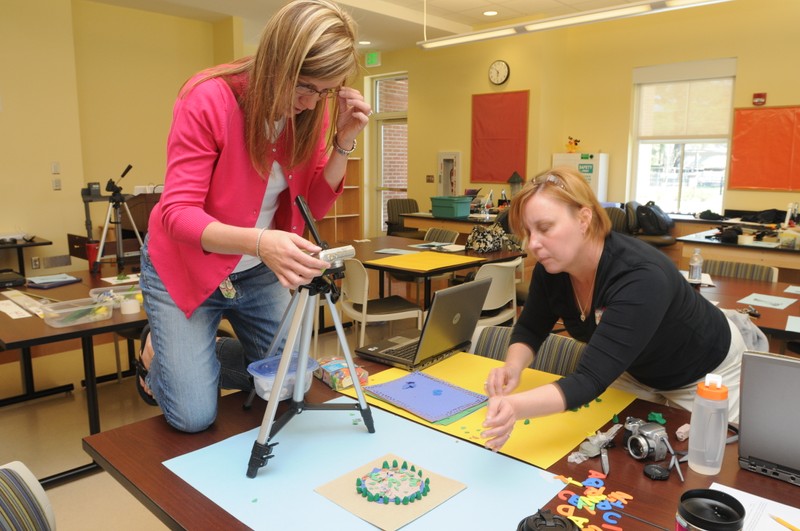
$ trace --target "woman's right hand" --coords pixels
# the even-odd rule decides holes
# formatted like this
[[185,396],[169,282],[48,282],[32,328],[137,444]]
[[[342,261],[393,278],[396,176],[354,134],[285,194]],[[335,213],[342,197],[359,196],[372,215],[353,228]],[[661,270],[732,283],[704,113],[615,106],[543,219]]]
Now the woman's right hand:
[[499,396],[503,396],[511,393],[519,385],[520,375],[520,371],[506,364],[501,367],[491,369],[487,378],[486,385],[486,391],[489,397]]
[[259,255],[263,263],[273,271],[282,285],[287,288],[294,289],[301,285],[307,284],[314,278],[322,274],[326,268],[330,268],[330,264],[311,255],[322,251],[320,247],[296,234],[278,230],[267,230],[262,234],[259,243]]

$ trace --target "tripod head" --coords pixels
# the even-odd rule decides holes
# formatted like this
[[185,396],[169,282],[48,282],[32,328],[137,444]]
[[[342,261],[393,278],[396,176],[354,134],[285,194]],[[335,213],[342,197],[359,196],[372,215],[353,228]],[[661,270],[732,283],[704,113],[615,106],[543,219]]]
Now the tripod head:
[[106,183],[105,191],[111,193],[110,201],[115,202],[121,202],[125,200],[121,193],[122,191],[122,187],[118,185],[118,182],[122,180],[132,168],[132,164],[128,164],[116,183],[113,178],[108,180],[107,185]]

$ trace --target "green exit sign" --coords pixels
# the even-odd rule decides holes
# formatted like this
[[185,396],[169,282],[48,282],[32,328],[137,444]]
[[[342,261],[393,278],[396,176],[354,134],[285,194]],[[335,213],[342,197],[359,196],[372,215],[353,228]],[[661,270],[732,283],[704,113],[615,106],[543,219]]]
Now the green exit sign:
[[380,52],[367,52],[365,55],[365,67],[375,67],[381,65],[381,59]]

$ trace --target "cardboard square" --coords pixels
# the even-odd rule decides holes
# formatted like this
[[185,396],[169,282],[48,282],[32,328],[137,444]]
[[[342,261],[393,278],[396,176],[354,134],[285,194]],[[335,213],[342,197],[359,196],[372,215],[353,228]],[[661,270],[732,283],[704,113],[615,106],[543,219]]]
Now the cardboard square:
[[423,470],[423,478],[429,478],[430,491],[427,496],[408,505],[382,504],[367,501],[356,489],[356,479],[370,472],[375,468],[380,468],[384,461],[401,463],[408,460],[393,454],[386,455],[355,469],[332,481],[315,489],[315,491],[354,515],[383,530],[393,531],[401,528],[432,510],[466,488],[464,484],[432,472],[422,463],[408,462],[409,466],[414,465],[417,470]]

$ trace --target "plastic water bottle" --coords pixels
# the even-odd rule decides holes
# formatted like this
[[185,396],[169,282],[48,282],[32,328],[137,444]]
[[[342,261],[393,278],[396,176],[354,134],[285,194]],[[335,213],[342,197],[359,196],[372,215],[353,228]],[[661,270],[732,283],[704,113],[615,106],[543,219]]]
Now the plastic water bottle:
[[723,385],[721,376],[714,374],[708,374],[703,382],[699,383],[693,405],[690,424],[688,463],[691,469],[701,474],[712,475],[719,473],[722,464],[727,436],[728,412],[728,388]]
[[689,261],[689,268],[688,281],[693,284],[700,284],[702,281],[702,271],[703,261],[704,261],[699,248],[695,248],[693,253]]

